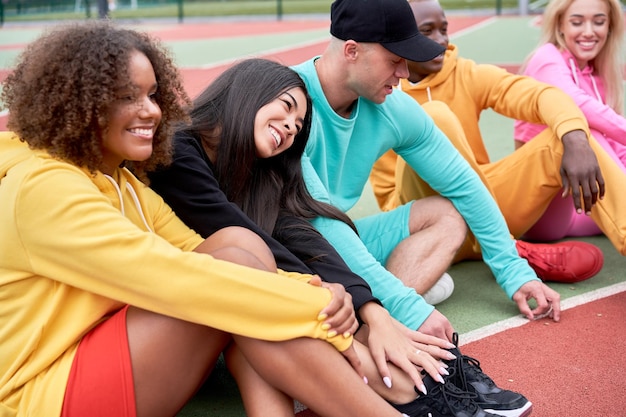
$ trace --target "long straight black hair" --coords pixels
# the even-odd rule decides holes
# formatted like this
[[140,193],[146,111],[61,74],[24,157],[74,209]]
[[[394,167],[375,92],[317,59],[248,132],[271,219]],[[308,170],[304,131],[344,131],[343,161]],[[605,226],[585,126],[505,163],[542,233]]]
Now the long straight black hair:
[[[309,220],[319,216],[330,217],[347,223],[356,233],[356,228],[348,216],[333,206],[315,200],[308,192],[302,175],[301,158],[310,134],[312,103],[305,85],[300,76],[290,68],[271,60],[252,58],[239,62],[225,71],[194,100],[191,112],[191,124],[181,128],[184,132],[201,139],[206,150],[215,154],[215,175],[227,198],[239,206],[254,222],[271,235],[281,235],[278,221],[281,216],[290,216]],[[294,139],[292,146],[280,154],[269,158],[259,158],[256,154],[254,135],[254,122],[258,110],[292,88],[301,88],[305,94],[307,110],[302,129]],[[303,225],[309,222],[299,222],[302,231],[315,229]]]

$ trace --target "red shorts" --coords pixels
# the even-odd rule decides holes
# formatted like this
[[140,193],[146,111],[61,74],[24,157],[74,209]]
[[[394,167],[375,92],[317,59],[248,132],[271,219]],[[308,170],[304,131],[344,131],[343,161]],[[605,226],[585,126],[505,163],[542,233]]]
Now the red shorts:
[[65,395],[61,417],[82,417],[87,416],[94,417],[99,416],[136,417],[135,397],[132,370],[126,326],[126,316],[128,305],[90,331],[80,342],[71,369]]

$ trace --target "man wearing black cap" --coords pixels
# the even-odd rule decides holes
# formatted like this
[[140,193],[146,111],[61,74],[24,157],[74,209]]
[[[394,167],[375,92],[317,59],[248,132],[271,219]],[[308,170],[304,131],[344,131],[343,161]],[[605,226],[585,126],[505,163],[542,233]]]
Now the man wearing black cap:
[[[294,67],[305,81],[313,101],[313,119],[310,137],[303,160],[303,169],[307,185],[314,197],[347,211],[357,202],[366,184],[374,162],[389,149],[393,149],[441,195],[415,201],[388,212],[356,220],[359,236],[343,223],[325,218],[315,219],[314,225],[334,246],[353,270],[368,281],[373,291],[395,318],[411,328],[451,340],[453,329],[447,319],[417,295],[435,283],[448,267],[467,234],[467,222],[482,248],[483,258],[508,296],[516,301],[521,312],[529,318],[549,312],[556,322],[560,316],[560,295],[541,282],[525,260],[520,258],[498,207],[476,174],[414,100],[407,95],[394,89],[400,79],[408,76],[406,60],[427,61],[444,52],[444,48],[419,34],[409,4],[404,0],[336,0],[331,7],[331,42],[322,55]],[[530,409],[526,400],[517,393],[516,401],[526,401],[512,406],[506,416],[528,415]],[[472,412],[451,410],[447,415],[480,416],[483,411]],[[537,308],[531,309],[527,301],[536,299]]]

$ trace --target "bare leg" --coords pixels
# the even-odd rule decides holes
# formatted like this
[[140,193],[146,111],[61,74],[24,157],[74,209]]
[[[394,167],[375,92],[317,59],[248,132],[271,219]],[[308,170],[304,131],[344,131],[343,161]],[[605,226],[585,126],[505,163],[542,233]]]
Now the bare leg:
[[127,327],[134,382],[137,413],[138,417],[174,416],[193,395],[212,369],[222,351],[232,339],[230,335],[218,330],[168,317],[132,307],[127,312]]
[[242,396],[243,403],[247,417],[262,417],[266,416],[279,417],[294,417],[294,401],[287,395],[268,384],[252,367],[235,344],[232,344],[225,353],[226,362],[229,370],[234,377],[237,383]]
[[417,200],[412,203],[409,224],[410,236],[400,243],[390,256],[386,266],[388,270],[398,277],[408,286],[415,288],[419,294],[423,294],[431,288],[449,267],[457,251],[464,241],[468,230],[465,221],[448,200],[439,196],[432,196]]
[[[218,330],[132,307],[127,312],[127,327],[136,398],[137,416],[173,416],[193,395],[212,369],[220,354],[231,341],[231,335]],[[269,250],[259,237],[246,229],[233,227],[223,229],[209,237],[195,251],[211,254],[218,258],[260,269],[269,270],[276,269],[274,258]]]
[[[247,416],[252,417],[258,416],[293,417],[294,413],[294,404],[292,399],[283,393],[271,386],[256,373],[239,350],[236,345],[232,344],[225,352],[225,357],[228,369],[236,380],[242,399]],[[256,268],[271,271],[276,271],[277,267],[272,253],[261,238],[247,229],[239,227],[227,227],[215,233],[200,246],[196,250],[224,259],[225,255],[222,252],[224,246],[231,247],[235,246],[245,250],[246,264]],[[238,259],[238,263],[242,263],[242,259]]]
[[328,343],[315,339],[301,338],[279,343],[234,336],[235,342],[260,376],[270,384],[293,398],[297,399],[321,416],[340,417],[355,415],[366,417],[385,417],[390,416],[399,417],[400,413],[391,406],[362,381],[346,360]]

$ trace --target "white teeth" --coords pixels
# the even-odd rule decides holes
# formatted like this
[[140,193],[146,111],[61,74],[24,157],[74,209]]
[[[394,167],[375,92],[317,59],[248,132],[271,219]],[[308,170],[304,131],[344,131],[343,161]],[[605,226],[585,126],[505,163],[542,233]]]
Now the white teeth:
[[129,131],[132,133],[144,136],[151,136],[153,132],[152,133],[152,129],[130,129]]
[[277,147],[281,145],[282,140],[280,136],[276,130],[274,128],[270,127],[269,130],[272,135],[276,141]]

